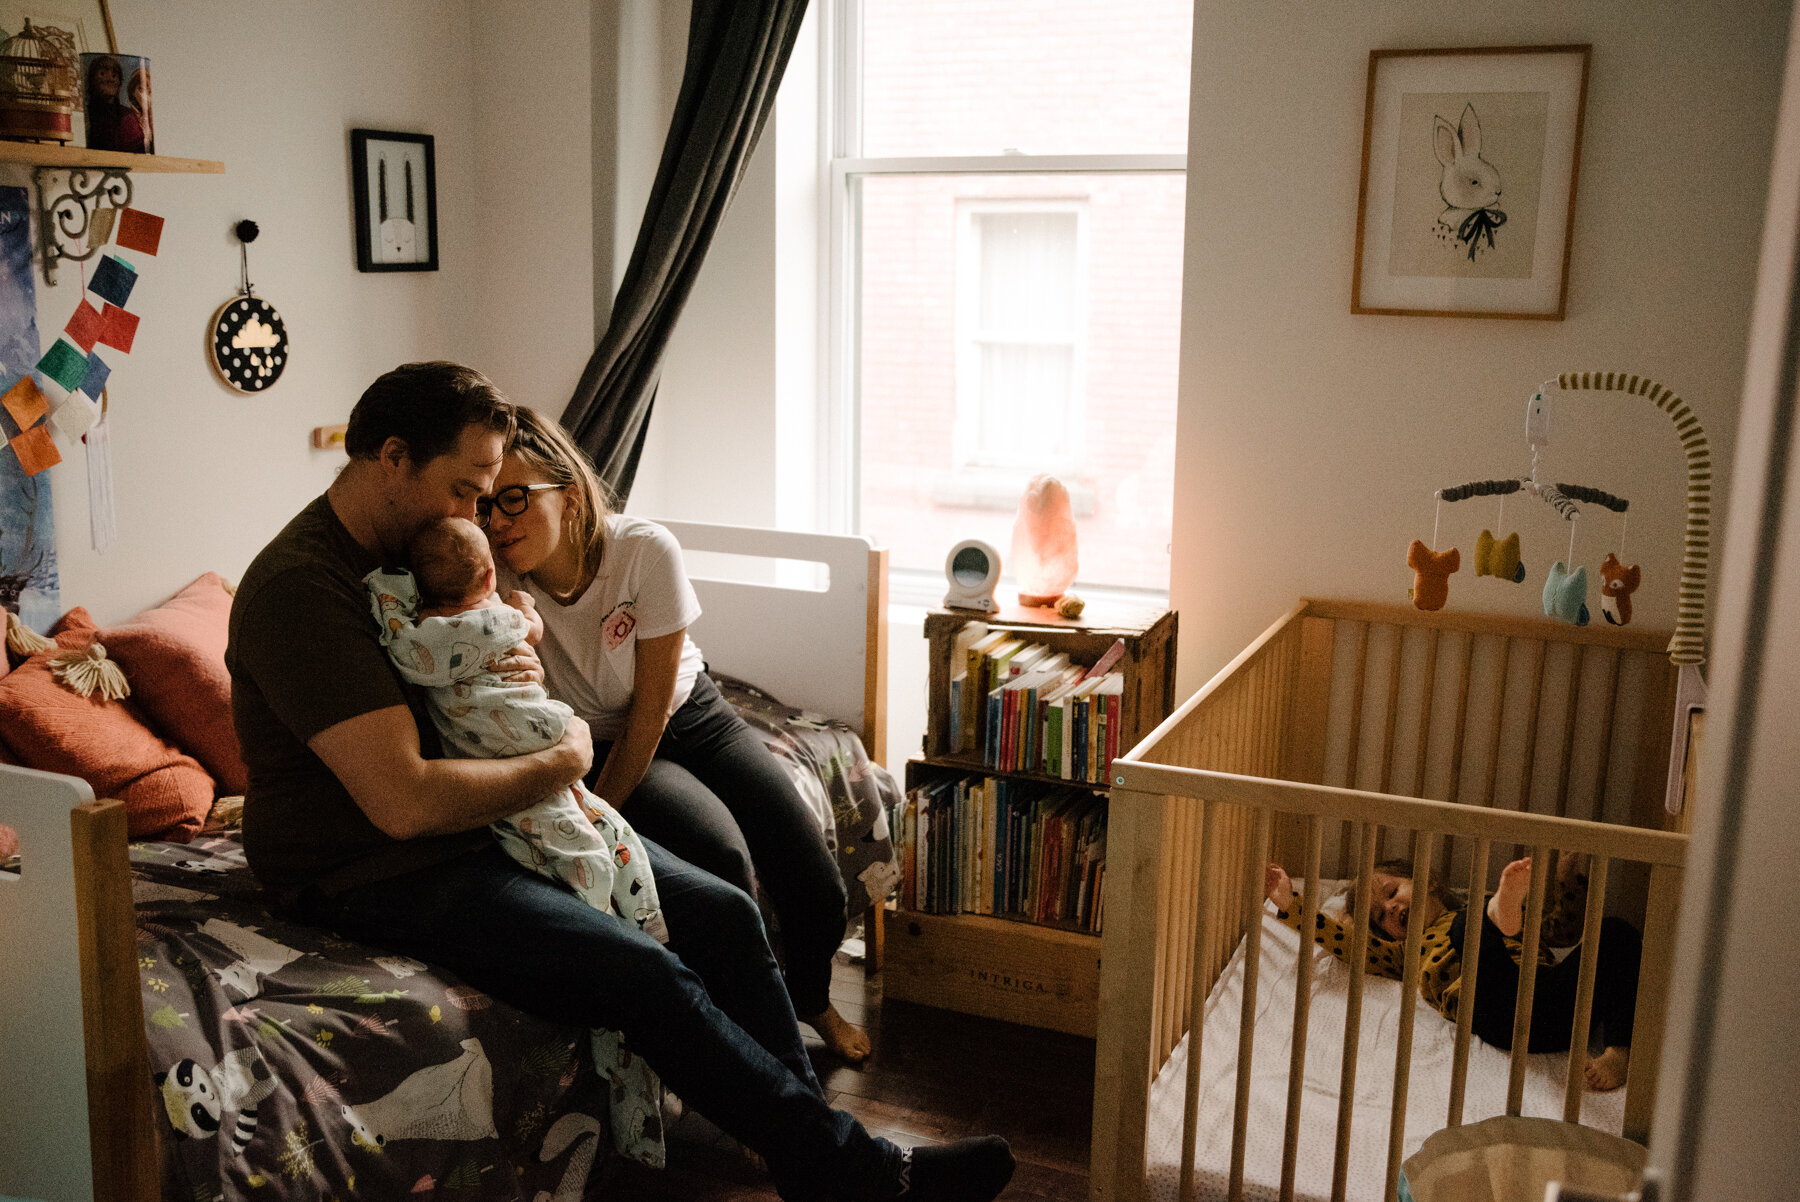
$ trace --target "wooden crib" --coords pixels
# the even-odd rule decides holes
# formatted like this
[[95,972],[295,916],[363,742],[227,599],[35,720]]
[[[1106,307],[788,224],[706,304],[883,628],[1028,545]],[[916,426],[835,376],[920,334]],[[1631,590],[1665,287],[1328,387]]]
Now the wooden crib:
[[[1107,918],[1103,949],[1091,1174],[1093,1199],[1146,1197],[1153,1084],[1179,1045],[1186,1057],[1178,1196],[1197,1197],[1196,1129],[1231,1123],[1230,1167],[1210,1170],[1229,1196],[1294,1197],[1300,1114],[1314,956],[1298,955],[1279,1179],[1246,1183],[1245,1154],[1261,937],[1264,865],[1273,858],[1305,885],[1300,929],[1312,929],[1323,877],[1356,877],[1355,939],[1367,941],[1368,880],[1380,851],[1414,860],[1414,897],[1435,880],[1468,887],[1474,915],[1503,863],[1519,853],[1534,856],[1520,995],[1505,1092],[1507,1112],[1520,1113],[1540,918],[1553,849],[1592,854],[1583,946],[1592,947],[1604,911],[1625,915],[1645,935],[1623,1134],[1645,1140],[1654,1098],[1686,837],[1662,807],[1676,684],[1666,633],[1365,604],[1301,601],[1112,769]],[[1364,979],[1361,945],[1351,955],[1329,1196],[1344,1199],[1351,1112],[1360,1072],[1366,1089],[1393,1074],[1383,1198],[1393,1198],[1404,1145],[1417,989],[1401,990],[1394,1062],[1357,1064]],[[1233,955],[1245,1001],[1236,1014],[1236,1099],[1212,1097],[1200,1113],[1201,1038],[1182,1043]],[[1467,957],[1443,1126],[1463,1121],[1477,947]],[[1583,956],[1562,1117],[1579,1116],[1594,956]],[[1405,955],[1416,973],[1421,924],[1413,924]]]

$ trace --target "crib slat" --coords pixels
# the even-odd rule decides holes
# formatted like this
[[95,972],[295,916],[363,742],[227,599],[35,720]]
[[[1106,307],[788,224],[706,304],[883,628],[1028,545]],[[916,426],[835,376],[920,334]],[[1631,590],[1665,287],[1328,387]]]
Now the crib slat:
[[1434,698],[1436,669],[1441,631],[1432,628],[1428,633],[1419,715],[1419,736],[1411,796],[1425,796],[1426,774],[1430,744],[1432,704]]
[[1298,958],[1286,1110],[1280,1195],[1281,1202],[1292,1202],[1295,1188],[1301,1105],[1304,1088],[1307,1036],[1315,958],[1305,933],[1313,929],[1319,907],[1321,889],[1318,879],[1321,867],[1324,820],[1316,815],[1308,819],[1305,857],[1302,867],[1305,877],[1301,916],[1302,950]]
[[1541,925],[1551,849],[1541,845],[1533,849],[1530,882],[1523,929],[1523,945],[1515,1007],[1512,1046],[1510,1054],[1507,1114],[1513,1116],[1521,1115],[1535,983],[1538,969],[1537,957],[1541,940]]
[[1545,668],[1549,644],[1543,641],[1537,641],[1537,654],[1533,668],[1530,698],[1526,711],[1527,721],[1522,761],[1522,774],[1519,797],[1514,809],[1523,812],[1531,810],[1531,796],[1535,778],[1535,757]]
[[1625,652],[1621,649],[1614,652],[1611,663],[1607,693],[1607,703],[1602,713],[1599,740],[1600,755],[1596,780],[1592,811],[1589,816],[1592,821],[1603,822],[1612,755],[1612,741],[1621,681],[1623,674]]
[[1568,696],[1566,704],[1567,718],[1565,725],[1556,799],[1558,816],[1566,817],[1568,808],[1568,790],[1575,739],[1579,700],[1587,650],[1587,644],[1576,644],[1575,649]]
[[1684,874],[1683,869],[1659,864],[1651,866],[1648,885],[1650,901],[1646,912],[1642,959],[1632,1035],[1633,1055],[1629,1066],[1623,1133],[1627,1138],[1647,1143],[1660,1073],[1658,1054],[1662,1046],[1673,967],[1675,938]]
[[[1349,989],[1346,1007],[1342,1069],[1340,1080],[1331,1202],[1344,1202],[1346,1191],[1364,980],[1368,950],[1372,880],[1379,829],[1374,822],[1361,823],[1361,835],[1357,864],[1356,902],[1354,907]],[[1302,932],[1302,939],[1310,939],[1310,933]]]
[[[1405,1120],[1419,976],[1424,922],[1409,916],[1403,957],[1401,1001],[1398,1030],[1384,1198],[1394,1198],[1400,1170],[1405,1130]],[[1411,916],[1421,915],[1430,889],[1430,865],[1433,837],[1429,832],[1414,830],[1411,853],[1413,865]]]
[[[1207,979],[1212,954],[1210,934],[1213,917],[1213,886],[1204,883],[1199,890],[1194,927],[1187,1072],[1184,1097],[1182,1150],[1179,1183],[1181,1202],[1192,1202],[1197,1193],[1195,1166],[1205,1002],[1210,983]],[[1200,848],[1200,865],[1209,860],[1216,808],[1216,803],[1201,801],[1198,805],[1193,840]]]
[[1399,700],[1402,667],[1405,648],[1405,626],[1395,625],[1393,647],[1385,706],[1386,712],[1384,721],[1380,778],[1377,792],[1392,792],[1392,774],[1395,733],[1400,705]]
[[1243,989],[1239,1036],[1233,1135],[1228,1197],[1235,1200],[1243,1197],[1243,1179],[1248,1130],[1260,956],[1263,928],[1264,872],[1268,861],[1273,811],[1264,807],[1257,811],[1249,853],[1243,865],[1243,889],[1245,943]]
[[1345,788],[1358,789],[1358,762],[1362,738],[1361,732],[1370,628],[1367,623],[1359,623],[1355,626],[1357,631],[1354,674],[1352,680],[1352,692]]
[[1492,743],[1489,752],[1482,805],[1489,808],[1493,807],[1496,797],[1496,784],[1504,725],[1506,692],[1510,670],[1511,648],[1511,638],[1503,636],[1500,642],[1500,671],[1492,733]]
[[1563,1116],[1566,1122],[1579,1122],[1590,1031],[1590,1017],[1600,940],[1600,930],[1604,910],[1609,860],[1602,857],[1589,857],[1587,901],[1581,936],[1574,1023],[1572,1028]]
[[[1464,914],[1465,930],[1459,989],[1457,1026],[1446,1127],[1456,1127],[1462,1124],[1468,1069],[1468,1055],[1471,1037],[1480,952],[1479,924],[1485,909],[1490,843],[1488,839],[1477,839],[1471,862],[1467,902]],[[1471,923],[1476,924],[1473,932],[1468,928]]]

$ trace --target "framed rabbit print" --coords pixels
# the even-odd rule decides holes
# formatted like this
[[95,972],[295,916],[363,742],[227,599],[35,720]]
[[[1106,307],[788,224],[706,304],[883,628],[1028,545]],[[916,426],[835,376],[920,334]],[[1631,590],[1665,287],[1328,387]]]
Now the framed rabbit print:
[[1560,320],[1564,317],[1590,45],[1371,51],[1369,64],[1352,300],[1353,313]]

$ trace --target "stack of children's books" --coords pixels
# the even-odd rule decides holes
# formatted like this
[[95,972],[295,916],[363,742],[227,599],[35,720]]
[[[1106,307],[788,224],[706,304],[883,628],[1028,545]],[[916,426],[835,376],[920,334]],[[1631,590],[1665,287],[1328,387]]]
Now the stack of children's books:
[[997,771],[1038,773],[1070,780],[1104,784],[1107,766],[1120,751],[1124,675],[1113,669],[1125,652],[1124,640],[1118,640],[1092,666],[1072,662],[1068,654],[1029,642],[1006,629],[987,631],[974,622],[959,635],[952,649],[949,707],[949,745],[951,754],[977,758],[987,767]]
[[1030,781],[971,776],[947,779],[915,787],[903,801],[894,824],[902,868],[901,905],[906,908],[935,913],[967,913],[1008,916],[1099,933],[1101,929],[1107,798],[1091,791]]

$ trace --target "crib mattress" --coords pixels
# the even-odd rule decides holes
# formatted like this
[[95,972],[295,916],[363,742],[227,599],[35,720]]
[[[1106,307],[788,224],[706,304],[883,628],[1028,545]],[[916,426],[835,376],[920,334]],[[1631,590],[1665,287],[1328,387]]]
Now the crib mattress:
[[[1243,1195],[1250,1200],[1278,1198],[1296,981],[1301,951],[1299,936],[1264,908]],[[1313,948],[1315,970],[1308,1028],[1296,1177],[1296,1198],[1329,1199],[1350,970],[1332,955]],[[1401,997],[1399,982],[1365,977],[1346,1197],[1380,1202],[1385,1179]],[[1229,1174],[1245,947],[1242,941],[1206,1002],[1196,1162],[1202,1199],[1224,1199]],[[1411,1156],[1446,1120],[1456,1027],[1421,1001],[1415,1015],[1403,1156]],[[1158,1202],[1173,1202],[1179,1195],[1183,1104],[1191,1035],[1182,1040],[1151,1086],[1147,1154],[1150,1197]],[[1472,1038],[1463,1121],[1472,1122],[1504,1113],[1509,1073],[1509,1054]],[[1524,1114],[1561,1118],[1568,1057],[1561,1053],[1529,1055],[1523,1106]],[[1617,1135],[1623,1124],[1624,1090],[1583,1094],[1582,1123]]]

